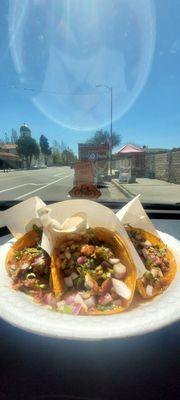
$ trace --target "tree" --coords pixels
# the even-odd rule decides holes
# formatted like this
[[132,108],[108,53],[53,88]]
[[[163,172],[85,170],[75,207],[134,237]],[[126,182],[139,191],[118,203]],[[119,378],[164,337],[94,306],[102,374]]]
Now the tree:
[[25,158],[27,168],[30,168],[31,166],[33,155],[36,159],[39,157],[40,151],[38,144],[35,139],[34,139],[30,137],[22,137],[18,139],[17,144],[17,149],[19,156],[21,156],[24,160]]
[[6,131],[4,135],[5,139],[5,144],[10,144],[10,141],[9,136],[7,132]]
[[63,150],[62,155],[62,160],[63,164],[66,164],[67,165],[71,163],[72,162],[73,162],[77,161],[77,157],[73,152],[71,149],[67,148],[68,149]]
[[11,143],[13,144],[17,144],[18,139],[18,135],[15,129],[12,129],[11,136]]
[[60,144],[56,141],[54,141],[52,149],[52,153],[53,163],[55,164],[62,165],[66,164],[67,165],[73,162],[77,161],[77,157],[73,152],[65,143],[61,142]]
[[[100,130],[96,132],[95,133],[88,141],[87,139],[87,143],[100,145],[101,144],[109,145],[110,133],[107,131]],[[113,132],[112,135],[112,148],[116,147],[116,146],[120,145],[121,141],[121,135],[117,133]]]
[[61,164],[62,160],[60,146],[58,142],[56,141],[54,141],[53,144],[52,151],[52,155],[53,163],[56,164]]
[[61,152],[62,152],[67,149],[67,146],[62,140],[59,146]]
[[47,160],[49,155],[51,155],[51,148],[50,150],[48,139],[42,134],[40,137],[40,147],[41,151],[44,156],[45,160],[46,165],[47,164]]

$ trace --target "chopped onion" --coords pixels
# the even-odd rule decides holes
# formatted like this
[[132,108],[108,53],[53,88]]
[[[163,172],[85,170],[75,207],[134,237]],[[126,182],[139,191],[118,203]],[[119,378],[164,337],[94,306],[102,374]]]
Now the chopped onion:
[[72,310],[73,315],[78,315],[80,312],[82,308],[82,305],[80,304],[75,304],[73,308],[73,312]]
[[112,278],[112,281],[114,289],[116,293],[117,294],[123,298],[127,300],[129,300],[131,296],[131,292],[127,285],[122,281]]
[[75,303],[77,304],[81,304],[81,306],[85,309],[83,310],[87,311],[87,307],[84,301],[78,292],[75,297]]
[[30,265],[31,264],[26,262],[22,264],[20,268],[22,270],[23,270],[27,269]]
[[109,294],[111,293],[107,293],[101,296],[100,297],[98,302],[100,303],[98,304],[105,305],[106,305],[112,302],[112,300],[113,300],[111,295]]
[[77,263],[83,265],[85,263],[86,259],[86,257],[82,256],[81,256],[77,258]]
[[150,298],[153,294],[153,286],[149,285],[147,285],[146,289],[146,293]]
[[144,243],[145,246],[147,247],[151,247],[152,245],[152,243],[148,240],[147,239]]
[[145,259],[149,258],[148,257],[148,253],[146,248],[143,248],[142,251],[142,253]]
[[120,263],[115,264],[113,267],[113,271],[115,278],[122,279],[125,277],[126,272],[126,268],[123,264],[119,262]]
[[83,292],[79,292],[79,293],[83,299],[83,300],[88,299],[91,295],[91,291],[81,291]]
[[163,277],[163,274],[160,268],[152,268],[151,270],[151,274],[152,274],[154,278],[161,277]]
[[46,293],[43,298],[43,299],[45,303],[46,304],[52,306],[56,304],[56,301],[54,295],[51,293]]
[[31,265],[33,266],[42,265],[44,264],[44,260],[42,256],[36,258],[35,259]]
[[75,272],[74,271],[71,275],[72,280],[76,280],[74,279],[78,278],[78,274]]
[[116,264],[120,262],[120,259],[116,258],[110,258],[109,261],[112,265]]
[[121,307],[122,305],[122,300],[121,299],[117,299],[113,301],[113,304],[116,306]]
[[68,287],[73,287],[73,281],[70,275],[69,277],[65,277],[64,280],[65,285]]
[[75,303],[75,299],[77,294],[75,293],[71,294],[70,294],[66,297],[65,298],[66,304],[71,305]]
[[89,298],[84,300],[84,302],[88,308],[92,307],[96,305],[96,301],[94,296],[90,296]]
[[87,307],[84,301],[79,293],[74,293],[72,294],[71,294],[65,297],[65,301],[67,305],[71,305],[76,306],[74,305],[80,304],[82,308],[86,311],[87,311]]

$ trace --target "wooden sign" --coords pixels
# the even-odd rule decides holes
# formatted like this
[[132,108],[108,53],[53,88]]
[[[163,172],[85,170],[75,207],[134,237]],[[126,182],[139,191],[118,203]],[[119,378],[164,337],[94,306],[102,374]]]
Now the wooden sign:
[[74,167],[75,179],[75,184],[78,185],[85,184],[90,185],[88,184],[93,184],[94,179],[93,166],[91,161],[79,161],[81,162],[77,162]]

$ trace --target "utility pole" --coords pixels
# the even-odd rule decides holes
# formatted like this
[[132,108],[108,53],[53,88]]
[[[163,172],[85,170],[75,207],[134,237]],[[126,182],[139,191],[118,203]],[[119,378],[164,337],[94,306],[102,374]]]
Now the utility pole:
[[110,94],[110,129],[109,146],[109,167],[110,175],[112,175],[112,126],[113,110],[113,90],[112,86],[110,86],[103,84],[97,84],[96,87],[104,87],[109,90]]

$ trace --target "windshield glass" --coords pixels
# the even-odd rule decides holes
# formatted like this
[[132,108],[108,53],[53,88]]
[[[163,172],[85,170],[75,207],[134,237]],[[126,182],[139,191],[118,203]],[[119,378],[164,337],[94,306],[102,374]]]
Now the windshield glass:
[[180,80],[179,76],[180,56],[180,0],[74,0],[1,0],[0,48],[1,52],[0,69],[0,201],[17,200],[24,200],[34,195],[40,196],[44,200],[56,201],[76,197],[84,197],[107,201],[125,202],[141,192],[142,202],[167,203],[180,203],[180,142],[179,138],[180,122],[179,106],[180,102]]

